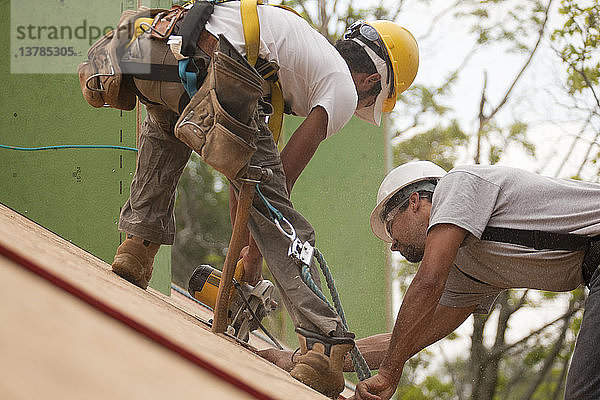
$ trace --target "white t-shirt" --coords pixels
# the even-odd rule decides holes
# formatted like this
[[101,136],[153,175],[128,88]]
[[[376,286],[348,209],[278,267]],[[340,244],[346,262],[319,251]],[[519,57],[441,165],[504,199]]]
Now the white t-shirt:
[[554,291],[568,291],[574,289],[582,283],[582,270],[583,251],[537,250],[519,245],[479,240],[486,226],[576,234],[592,236],[600,234],[600,185],[578,181],[544,177],[520,169],[496,166],[468,166],[453,169],[439,181],[434,192],[429,227],[442,223],[449,223],[463,228],[470,233],[460,247],[441,299],[440,304],[457,307],[478,306],[475,312],[488,312],[496,297],[502,290],[510,288],[527,288]]
[[[260,42],[259,57],[276,63],[280,66],[279,75],[285,102],[296,116],[306,117],[314,107],[321,106],[327,111],[328,117],[327,138],[339,131],[351,118],[356,108],[358,96],[347,64],[332,45],[303,19],[292,12],[274,6],[258,5],[258,12],[260,27]],[[245,44],[238,1],[215,5],[214,12],[209,19],[205,29],[214,35],[222,34],[245,56]]]

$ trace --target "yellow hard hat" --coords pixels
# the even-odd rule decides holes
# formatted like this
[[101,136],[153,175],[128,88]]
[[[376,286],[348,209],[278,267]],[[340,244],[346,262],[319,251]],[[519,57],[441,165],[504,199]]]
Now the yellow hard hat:
[[397,96],[410,87],[416,76],[418,70],[419,60],[419,54],[417,41],[409,31],[401,26],[393,22],[384,20],[376,20],[378,21],[368,22],[377,32],[385,44],[391,65],[393,70],[394,80],[393,90],[383,104],[383,112],[390,112],[394,107],[396,102]]
[[344,35],[344,39],[355,41],[361,45],[372,60],[378,72],[382,77],[382,89],[374,105],[366,109],[357,110],[356,115],[367,121],[378,125],[382,111],[389,112],[394,108],[397,96],[409,87],[415,78],[418,70],[419,59],[417,42],[411,33],[404,28],[390,21],[380,20],[369,22],[359,20],[350,25]]

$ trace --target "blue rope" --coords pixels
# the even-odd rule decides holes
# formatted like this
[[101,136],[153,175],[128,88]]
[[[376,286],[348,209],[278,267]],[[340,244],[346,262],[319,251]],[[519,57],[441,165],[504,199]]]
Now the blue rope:
[[[315,249],[314,256],[318,261],[324,276],[335,306],[332,306],[326,297],[313,280],[308,265],[302,262],[301,271],[302,277],[305,283],[330,309],[338,314],[342,322],[344,330],[349,331],[342,305],[338,295],[332,275],[322,254],[316,247]],[[370,370],[366,361],[360,352],[356,344],[350,353],[354,368],[359,380],[363,381],[371,376]],[[280,222],[284,215],[273,206],[269,202],[261,192],[257,184],[257,193],[269,211],[272,222],[275,214]]]
[[[348,331],[349,329],[346,321],[345,314],[334,283],[333,277],[321,252],[315,248],[315,257],[319,263],[324,276],[335,306],[335,309],[343,323],[344,328]],[[367,363],[356,345],[355,345],[350,353],[354,368],[357,374],[358,378],[362,381],[372,376]]]
[[273,206],[270,203],[262,193],[258,184],[256,186],[256,190],[259,196],[259,197],[263,202],[267,208],[269,212],[271,220],[274,221],[276,218],[279,222],[283,220],[283,214]]
[[132,151],[136,152],[139,150],[131,147],[108,145],[59,145],[53,146],[31,147],[32,148],[25,147],[21,147],[4,145],[0,145],[0,148],[4,149],[22,151],[40,151],[45,150],[68,149],[112,149]]

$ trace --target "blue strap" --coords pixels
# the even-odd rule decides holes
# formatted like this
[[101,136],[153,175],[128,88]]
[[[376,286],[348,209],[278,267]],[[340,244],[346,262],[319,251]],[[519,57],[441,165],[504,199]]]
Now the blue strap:
[[262,193],[261,193],[259,185],[256,185],[256,190],[261,200],[262,200],[270,214],[270,218],[273,222],[276,218],[278,221],[282,221],[283,217],[282,213],[278,210],[272,205],[270,203]]
[[186,58],[188,59],[179,60],[178,66],[179,68],[179,76],[184,87],[190,98],[191,98],[198,92],[197,85],[197,72],[188,72],[187,69],[190,60],[198,72],[198,68],[192,58]]

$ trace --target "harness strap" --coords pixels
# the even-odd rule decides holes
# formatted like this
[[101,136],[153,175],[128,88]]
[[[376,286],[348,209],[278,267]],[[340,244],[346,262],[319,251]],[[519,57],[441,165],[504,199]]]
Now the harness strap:
[[500,242],[520,245],[532,248],[538,250],[566,250],[570,251],[587,250],[593,238],[582,235],[547,232],[536,230],[528,230],[494,227],[487,226],[481,236],[481,240]]
[[257,5],[259,4],[263,4],[263,0],[241,0],[240,8],[242,24],[246,48],[246,56],[249,63],[254,67],[258,59],[260,43],[260,22],[259,24]]
[[[285,104],[281,84],[277,73],[278,67],[275,63],[267,62],[262,63],[258,57],[260,46],[260,25],[258,15],[257,5],[264,5],[263,0],[240,0],[240,10],[246,49],[246,57],[251,66],[257,66],[258,71],[264,79],[268,81],[270,86],[270,102],[273,107],[273,113],[269,118],[269,129],[272,133],[275,143],[278,143],[282,129],[285,110]],[[211,57],[217,42],[216,38],[204,29],[207,22],[214,9],[214,5],[223,1],[198,1],[186,12],[177,33],[182,37],[181,55],[190,58],[194,56],[198,48]],[[139,79],[172,82],[181,81],[191,98],[197,91],[197,84],[202,82],[202,77],[192,76],[202,69],[197,67],[195,72],[190,72],[190,59],[179,60],[179,66],[159,65],[151,64],[148,73],[148,65],[129,62],[123,68],[130,74]],[[148,31],[154,20],[151,18],[141,19],[136,20],[136,30],[132,41],[143,33]],[[301,17],[297,12],[286,6],[275,5],[292,12]],[[179,17],[183,16],[183,10],[180,10]]]
[[214,4],[206,1],[195,2],[190,10],[188,10],[184,18],[178,31],[178,35],[182,36],[182,40],[181,55],[188,57],[193,57],[196,51],[197,44],[201,34],[204,30],[206,24],[214,9]]
[[582,265],[582,272],[584,281],[586,286],[590,287],[590,282],[594,274],[599,267],[600,269],[600,234],[591,239],[591,243],[588,250],[586,252]]
[[[246,57],[251,65],[255,66],[258,60],[260,45],[260,27],[257,6],[263,4],[263,0],[241,0],[240,9],[246,49]],[[277,74],[278,66],[276,69],[261,71],[259,68],[259,72],[264,79],[269,81],[271,93],[271,104],[273,107],[273,113],[269,118],[268,126],[273,135],[274,140],[277,145],[282,129],[285,104],[281,84]],[[298,15],[294,10],[284,6],[283,8]]]
[[284,109],[285,105],[281,85],[279,79],[278,81],[270,83],[271,89],[271,104],[273,107],[274,113],[270,116],[268,124],[269,129],[272,133],[275,144],[278,144],[282,129],[283,125],[283,119]]
[[[187,58],[179,61],[178,66],[179,71],[179,75],[181,82],[189,96],[191,98],[196,94],[198,90],[197,81],[198,77],[197,72],[199,71],[195,64],[193,58]],[[191,63],[195,67],[196,71],[192,72],[187,71],[188,65]]]
[[265,80],[269,82],[270,88],[270,99],[269,101],[273,108],[273,112],[269,119],[269,130],[272,132],[275,143],[277,144],[282,130],[283,120],[283,115],[285,111],[285,104],[282,91],[281,84],[279,80],[278,73],[279,67],[276,63],[267,61],[259,58],[256,64],[256,70]]
[[151,64],[128,61],[121,61],[121,67],[123,75],[131,75],[135,78],[143,80],[149,80],[171,82],[180,82],[179,73],[179,68],[177,65],[159,64]]

